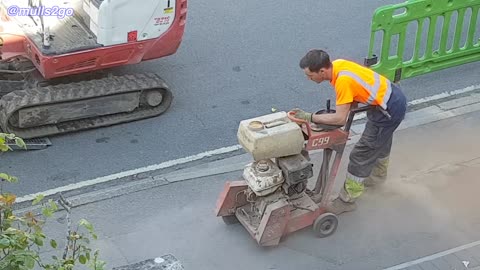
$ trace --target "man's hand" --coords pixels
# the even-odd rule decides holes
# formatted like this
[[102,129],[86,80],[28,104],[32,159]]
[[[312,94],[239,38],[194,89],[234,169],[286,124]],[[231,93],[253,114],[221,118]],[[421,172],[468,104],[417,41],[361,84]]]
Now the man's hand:
[[349,112],[350,111],[351,103],[347,103],[349,104],[336,105],[336,113],[317,114],[313,115],[313,117],[311,121],[317,123],[331,125],[345,125],[346,123]]
[[312,120],[312,113],[309,113],[297,108],[296,108],[291,111],[295,113],[294,116],[296,118],[306,120],[306,121],[311,122]]

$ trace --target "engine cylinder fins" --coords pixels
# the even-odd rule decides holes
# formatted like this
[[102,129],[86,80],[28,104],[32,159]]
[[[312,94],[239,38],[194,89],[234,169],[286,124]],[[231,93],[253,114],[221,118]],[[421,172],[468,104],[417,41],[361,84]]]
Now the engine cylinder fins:
[[168,110],[173,100],[173,95],[167,84],[155,74],[143,74],[112,76],[97,79],[68,83],[64,83],[14,91],[0,98],[0,126],[3,131],[16,134],[17,136],[25,139],[49,136],[125,123],[158,116]]

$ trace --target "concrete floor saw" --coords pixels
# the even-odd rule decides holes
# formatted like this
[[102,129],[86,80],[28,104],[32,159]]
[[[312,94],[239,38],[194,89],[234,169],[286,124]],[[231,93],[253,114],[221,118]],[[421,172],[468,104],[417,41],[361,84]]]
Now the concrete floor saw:
[[[327,206],[333,199],[331,195],[337,173],[346,144],[349,138],[349,132],[355,114],[372,109],[372,105],[351,110],[345,126],[339,126],[319,125],[294,118],[293,112],[278,112],[251,119],[241,121],[239,127],[237,135],[239,143],[253,157],[253,161],[244,168],[241,180],[226,182],[217,202],[216,215],[222,218],[228,224],[240,222],[260,246],[273,246],[278,245],[282,238],[289,234],[312,225],[314,233],[319,237],[328,237],[336,231],[338,223],[338,219],[336,215],[327,211]],[[310,151],[323,149],[323,159],[319,173],[313,189],[308,188],[308,180],[313,177],[313,165],[309,155]],[[327,100],[327,109],[316,112],[317,114],[326,113],[335,113]],[[329,166],[334,151],[336,152],[333,164]]]

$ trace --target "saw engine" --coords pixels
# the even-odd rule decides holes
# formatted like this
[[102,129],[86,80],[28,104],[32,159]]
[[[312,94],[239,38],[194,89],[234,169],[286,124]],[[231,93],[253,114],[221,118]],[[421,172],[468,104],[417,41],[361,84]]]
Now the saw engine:
[[236,210],[239,216],[245,217],[248,221],[249,226],[258,227],[270,205],[281,202],[300,200],[304,197],[307,190],[308,179],[313,176],[313,165],[310,161],[308,152],[304,150],[305,139],[301,129],[297,123],[291,121],[285,112],[281,112],[241,121],[237,135],[238,140],[242,147],[253,156],[253,161],[245,166],[242,175],[247,187],[241,193],[247,203]]
[[313,176],[313,164],[309,163],[308,153],[303,150],[304,140],[302,132],[299,126],[295,123],[290,121],[285,113],[277,113],[265,116],[241,122],[238,134],[239,143],[254,157],[254,161],[246,166],[243,172],[243,176],[248,184],[249,188],[256,197],[266,196],[276,192],[280,189],[284,192],[290,194],[303,192],[306,188],[307,179]]
[[254,217],[251,222],[258,225],[268,205],[278,201],[283,200],[299,198],[307,190],[308,179],[313,176],[313,166],[303,154],[297,154],[297,155],[275,158],[275,163],[271,158],[253,162],[246,166],[243,172],[243,177],[246,181],[249,189],[245,190],[247,201],[251,203],[249,209],[243,209],[244,215],[247,211],[249,216]]
[[309,178],[313,176],[313,164],[309,163],[306,157],[300,154],[290,156],[277,158],[275,163],[270,159],[262,160],[251,163],[244,169],[243,176],[246,180],[253,194],[257,197],[266,196],[271,194],[281,187],[287,194],[292,195],[306,191],[308,177]]

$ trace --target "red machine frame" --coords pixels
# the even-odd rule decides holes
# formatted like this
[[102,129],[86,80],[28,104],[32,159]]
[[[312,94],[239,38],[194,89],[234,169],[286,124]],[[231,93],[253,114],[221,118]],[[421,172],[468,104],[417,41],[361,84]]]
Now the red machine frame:
[[[366,106],[351,110],[344,129],[336,128],[330,130],[314,131],[308,122],[293,117],[293,112],[288,113],[288,118],[302,126],[301,127],[306,141],[305,150],[309,151],[323,149],[323,160],[314,190],[305,192],[299,197],[287,200],[281,199],[267,206],[258,226],[252,226],[240,213],[239,209],[249,205],[245,191],[249,188],[245,180],[227,181],[218,199],[216,207],[216,216],[222,216],[227,223],[238,220],[247,230],[260,246],[271,246],[278,245],[282,238],[289,234],[307,227],[313,224],[313,231],[320,237],[326,237],[334,233],[339,222],[335,215],[327,212],[327,207],[331,200],[331,194],[334,186],[337,173],[346,144],[349,139],[350,128],[355,114],[371,109],[375,106]],[[333,151],[337,152],[331,169],[329,164]]]
[[[179,47],[183,37],[185,27],[187,11],[187,0],[178,0],[175,20],[169,29],[163,34],[157,38],[143,41],[132,41],[128,43],[111,46],[97,48],[59,55],[43,55],[33,42],[26,37],[12,34],[2,34],[1,37],[3,46],[1,48],[3,60],[14,57],[24,57],[30,59],[45,79],[49,79],[69,75],[88,72],[96,70],[131,64],[135,64],[142,61],[164,57],[175,53]],[[11,20],[3,8],[1,11],[1,21],[7,23]]]

